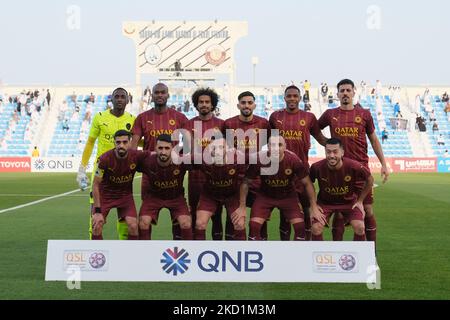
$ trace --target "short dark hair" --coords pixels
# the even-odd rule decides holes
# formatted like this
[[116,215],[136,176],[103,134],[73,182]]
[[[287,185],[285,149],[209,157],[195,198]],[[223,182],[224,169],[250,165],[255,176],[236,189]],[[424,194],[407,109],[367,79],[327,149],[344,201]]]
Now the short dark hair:
[[130,132],[126,130],[119,130],[117,131],[116,131],[114,135],[114,139],[116,139],[118,137],[127,136],[130,140],[132,136]]
[[161,134],[156,138],[156,142],[161,141],[169,143],[172,143],[171,135],[167,134]]
[[335,145],[339,145],[342,149],[343,145],[342,141],[338,138],[331,138],[326,140],[326,144]]
[[250,96],[253,97],[253,100],[256,100],[255,96],[252,92],[248,91],[246,91],[242,92],[240,95],[239,93],[238,100],[239,101],[244,97]]
[[218,104],[219,98],[218,94],[212,89],[210,88],[198,88],[192,95],[192,101],[196,109],[198,105],[198,101],[200,96],[208,96],[211,98],[211,102],[213,107],[212,110],[213,111],[215,110]]
[[344,79],[338,82],[340,83],[337,84],[337,88],[339,91],[339,87],[342,85],[348,85],[348,84],[352,86],[352,88],[355,88],[355,85],[353,81],[349,79]]
[[287,91],[291,89],[295,89],[296,90],[300,93],[301,91],[298,87],[294,85],[291,85],[287,87],[286,88],[284,92],[285,95]]
[[125,91],[128,96],[128,91],[125,89],[121,87],[117,87],[119,88],[114,89],[111,95],[111,97],[114,97],[114,93],[117,91],[121,90]]

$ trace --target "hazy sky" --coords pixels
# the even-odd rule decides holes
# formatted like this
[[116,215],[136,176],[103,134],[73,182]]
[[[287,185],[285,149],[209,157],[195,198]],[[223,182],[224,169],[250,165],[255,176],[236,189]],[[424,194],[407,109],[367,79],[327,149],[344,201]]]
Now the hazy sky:
[[[309,79],[314,85],[324,80],[333,83],[344,77],[372,82],[379,78],[384,83],[415,84],[450,84],[449,50],[450,22],[450,2],[443,0],[411,1],[351,0],[263,0],[253,1],[236,0],[216,1],[194,0],[167,0],[163,1],[145,0],[110,1],[102,0],[44,0],[32,1],[2,1],[0,25],[0,78],[3,83],[17,84],[47,83],[56,85],[69,84],[103,85],[134,83],[135,54],[133,42],[121,35],[122,21],[127,20],[239,20],[248,21],[249,34],[238,42],[235,53],[237,68],[236,80],[238,84],[252,83],[251,56],[258,56],[260,61],[256,70],[257,84],[284,84],[290,81]],[[80,29],[70,30],[65,26],[68,18],[67,7],[76,4],[80,9]]]

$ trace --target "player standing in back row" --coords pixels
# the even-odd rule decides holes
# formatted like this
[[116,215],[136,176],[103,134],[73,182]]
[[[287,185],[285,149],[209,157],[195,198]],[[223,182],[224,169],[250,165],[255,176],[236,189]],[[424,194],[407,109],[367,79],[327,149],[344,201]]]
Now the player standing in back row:
[[[339,108],[329,109],[318,119],[320,128],[330,127],[330,133],[332,137],[340,139],[344,147],[345,157],[352,159],[360,163],[369,169],[368,162],[369,161],[368,152],[367,136],[377,157],[382,165],[381,172],[383,179],[383,184],[387,181],[389,174],[381,145],[377,137],[374,124],[373,119],[369,110],[362,108],[359,104],[353,105],[353,100],[355,93],[355,87],[354,82],[348,79],[344,79],[337,84],[338,96],[340,103]],[[373,189],[368,196],[364,199],[366,237],[368,241],[376,241],[376,222],[373,210]],[[333,222],[333,240],[343,240],[344,227],[345,223],[342,215],[335,215]],[[362,189],[362,183],[359,188]]]
[[[132,129],[132,139],[131,148],[136,149],[142,137],[144,140],[144,150],[152,152],[155,151],[156,139],[159,135],[164,134],[172,135],[173,132],[178,129],[184,128],[188,120],[185,115],[167,106],[167,102],[169,97],[168,87],[162,83],[158,83],[153,87],[152,102],[154,102],[154,108],[139,114]],[[142,178],[141,191],[142,200],[145,200],[149,195],[149,180],[147,175],[143,174]],[[173,221],[172,231],[174,240],[181,239],[181,231],[177,222]]]
[[[104,153],[114,148],[114,135],[117,131],[122,130],[130,131],[135,121],[135,117],[129,113],[125,111],[128,101],[128,92],[122,88],[116,88],[112,93],[112,101],[113,107],[111,110],[101,111],[94,116],[86,145],[83,152],[81,162],[77,176],[77,182],[83,191],[87,186],[86,168],[92,153],[96,140],[98,141],[96,160]],[[117,225],[117,229],[120,240],[126,240],[128,233],[128,227],[124,219],[119,218]],[[92,192],[92,185],[95,174],[91,174],[91,181],[90,204],[92,208],[94,202]],[[92,221],[89,217],[89,237],[92,238]],[[97,160],[92,171],[96,172],[97,165]]]
[[[299,106],[301,99],[299,87],[292,85],[285,89],[285,98],[286,108],[272,113],[269,120],[271,128],[279,130],[279,135],[283,137],[286,145],[286,149],[294,153],[298,156],[305,166],[309,168],[308,157],[309,150],[311,146],[311,134],[321,145],[325,145],[326,139],[323,135],[319,127],[317,119],[313,113],[300,110]],[[311,240],[311,222],[309,212],[310,203],[302,183],[298,178],[295,184],[297,193],[305,215],[305,222],[306,240]],[[283,218],[283,212],[280,212],[280,226],[279,228],[281,240],[290,240],[291,228],[291,224],[287,220]]]

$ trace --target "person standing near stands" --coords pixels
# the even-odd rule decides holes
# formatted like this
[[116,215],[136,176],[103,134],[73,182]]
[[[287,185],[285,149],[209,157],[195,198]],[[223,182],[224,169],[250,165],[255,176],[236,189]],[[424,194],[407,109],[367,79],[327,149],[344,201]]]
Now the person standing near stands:
[[[122,88],[116,88],[112,94],[113,109],[100,112],[94,116],[88,139],[82,155],[82,159],[77,176],[77,181],[81,190],[87,189],[87,182],[86,169],[96,141],[98,138],[98,148],[96,158],[97,159],[106,152],[115,147],[114,136],[117,131],[122,130],[130,131],[135,121],[135,117],[129,113],[125,111],[128,101],[128,92]],[[117,228],[120,240],[124,240],[128,239],[128,227],[125,219],[118,219]],[[90,202],[92,208],[94,201],[92,193],[92,185],[95,174],[92,174],[91,179]],[[92,220],[89,219],[90,223],[89,234],[92,239]],[[96,172],[96,164],[93,171]]]

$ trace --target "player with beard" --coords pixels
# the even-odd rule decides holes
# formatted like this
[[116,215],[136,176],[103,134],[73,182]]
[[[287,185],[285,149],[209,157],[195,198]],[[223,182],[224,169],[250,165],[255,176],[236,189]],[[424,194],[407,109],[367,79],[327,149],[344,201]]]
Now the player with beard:
[[[345,157],[352,159],[359,162],[369,170],[368,161],[369,161],[368,152],[367,136],[382,166],[381,171],[381,175],[383,179],[383,184],[387,181],[389,174],[381,145],[377,137],[374,124],[373,119],[369,110],[363,108],[358,104],[354,105],[353,100],[355,93],[355,87],[354,82],[348,79],[344,79],[337,84],[338,96],[341,105],[337,108],[327,110],[318,120],[321,129],[330,126],[331,137],[340,139],[344,147]],[[373,189],[364,200],[365,220],[364,218],[367,240],[376,242],[376,222],[373,210]],[[343,237],[345,225],[344,219],[342,215],[335,215],[333,221],[333,240],[341,241]],[[364,186],[360,182],[360,190]]]
[[156,139],[155,152],[149,153],[144,160],[140,169],[149,179],[149,184],[146,191],[146,196],[142,203],[139,214],[139,240],[151,240],[151,226],[157,224],[159,213],[162,208],[167,208],[170,212],[172,221],[177,221],[180,227],[181,240],[192,240],[192,233],[191,218],[184,194],[184,190],[183,183],[185,174],[190,165],[180,164],[174,163],[172,156],[173,145],[170,134],[161,134]]
[[92,240],[103,240],[102,231],[108,214],[111,209],[116,208],[119,217],[127,223],[129,240],[138,240],[137,214],[132,190],[134,174],[142,163],[145,156],[143,152],[129,149],[131,135],[128,131],[122,130],[118,130],[114,135],[115,148],[104,153],[98,160],[98,164],[93,183],[93,193],[92,232]]
[[[255,98],[253,92],[245,91],[238,95],[238,107],[240,114],[226,120],[224,125],[227,142],[241,152],[245,153],[246,163],[248,164],[249,155],[259,152],[263,145],[267,144],[267,139],[270,135],[270,126],[268,120],[253,114],[256,107]],[[256,192],[260,186],[260,181],[259,177],[255,177],[247,181],[249,189],[246,202],[247,206],[251,208],[256,196]],[[232,225],[227,219],[226,230],[226,238],[230,239],[232,232]],[[263,239],[267,239],[267,225],[265,224],[261,230]],[[266,132],[264,140],[264,135],[260,136],[260,132]]]
[[[97,150],[96,161],[93,170],[95,174],[97,167],[97,161],[101,155],[115,147],[114,140],[114,135],[117,131],[122,130],[130,131],[136,118],[125,110],[128,103],[128,92],[122,88],[116,88],[112,93],[112,99],[113,109],[99,112],[94,116],[87,141],[83,153],[77,176],[77,181],[81,190],[85,190],[87,183],[86,168],[93,151],[96,140],[97,142]],[[119,218],[117,222],[117,231],[120,240],[127,240],[128,226],[124,219]],[[90,211],[92,211],[94,201],[93,197],[92,188],[94,178],[94,174],[91,174],[90,207]],[[90,214],[89,219],[89,237],[92,238],[92,220]]]
[[[294,85],[286,87],[284,97],[286,104],[286,108],[272,113],[269,120],[271,128],[279,130],[279,135],[283,137],[286,143],[286,149],[296,154],[305,165],[309,167],[308,159],[308,155],[311,144],[311,134],[321,145],[325,145],[326,139],[323,135],[319,127],[317,119],[313,113],[300,110],[299,105],[301,100],[300,89]],[[298,179],[296,186],[300,201],[304,211],[305,219],[306,240],[311,240],[311,222],[309,212],[309,201],[302,184]],[[284,212],[280,212],[280,240],[290,240],[291,226],[287,220],[282,218]]]
[[[185,128],[191,132],[191,153],[196,157],[200,157],[203,163],[203,153],[206,147],[209,145],[215,134],[223,135],[224,131],[224,121],[213,115],[218,103],[219,98],[216,92],[209,88],[199,88],[192,94],[192,101],[199,114],[199,115],[189,120]],[[196,214],[199,199],[206,181],[206,177],[202,170],[189,170],[188,181],[188,192],[189,196],[188,200],[191,213],[193,227],[195,228]],[[212,217],[212,240],[223,240],[222,211],[222,207],[219,207]]]
[[[184,128],[188,120],[185,115],[167,106],[169,95],[168,87],[162,83],[158,83],[153,88],[152,100],[155,107],[138,115],[131,131],[133,135],[131,145],[132,148],[136,149],[142,137],[144,140],[144,145],[143,149],[147,151],[155,151],[156,139],[159,135],[164,134],[172,135],[173,132],[178,129]],[[143,174],[141,186],[141,195],[144,201],[148,195],[149,182],[147,174]],[[181,239],[181,231],[177,222],[175,220],[172,228],[173,238],[174,240]]]
[[[312,228],[313,232],[313,240],[318,241],[323,240],[323,230],[324,224],[333,213],[340,212],[344,217],[346,221],[352,225],[354,232],[354,241],[363,241],[367,238],[365,237],[364,218],[364,207],[363,202],[365,198],[371,191],[373,184],[373,178],[368,169],[358,162],[344,157],[344,149],[340,140],[336,138],[328,139],[325,148],[327,158],[315,163],[311,166],[310,175],[312,182],[318,181],[319,189],[318,200],[319,210],[323,213],[325,220],[314,219]],[[362,182],[364,185],[361,191],[359,188]]]

